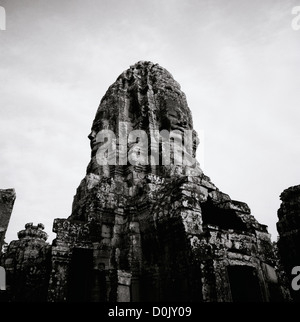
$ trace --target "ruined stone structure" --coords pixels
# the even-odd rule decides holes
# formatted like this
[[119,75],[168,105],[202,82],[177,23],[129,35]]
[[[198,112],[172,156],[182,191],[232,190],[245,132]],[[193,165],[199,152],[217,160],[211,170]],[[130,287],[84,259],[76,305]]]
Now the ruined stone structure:
[[4,246],[4,241],[6,232],[10,219],[13,207],[16,197],[16,195],[14,189],[7,189],[5,190],[1,189],[0,192],[0,255],[1,255],[3,244]]
[[274,264],[274,254],[266,226],[259,224],[251,214],[248,206],[244,203],[232,200],[228,195],[220,191],[202,171],[198,163],[191,165],[179,165],[174,162],[169,165],[158,165],[149,157],[148,164],[100,165],[97,161],[97,152],[101,144],[97,139],[97,133],[106,128],[120,134],[111,144],[118,150],[120,155],[129,151],[133,143],[121,140],[134,130],[144,130],[148,137],[148,146],[157,149],[160,160],[162,155],[157,138],[151,135],[151,130],[183,131],[188,130],[193,131],[192,146],[189,151],[185,151],[191,158],[195,156],[198,141],[185,95],[170,73],[158,65],[148,62],[139,62],[121,74],[102,99],[94,120],[90,136],[92,153],[86,176],[81,183],[74,198],[72,213],[68,219],[55,219],[53,230],[58,235],[52,247],[52,271],[49,288],[49,301],[232,301],[241,300],[264,301],[281,300],[283,295]]
[[25,224],[25,229],[18,232],[18,236],[19,240],[15,240],[10,243],[7,250],[3,255],[1,261],[6,271],[7,287],[7,291],[10,301],[43,302],[47,301],[47,295],[51,264],[50,260],[51,250],[51,246],[46,241],[48,237],[46,233],[43,231],[44,227],[41,223],[35,226],[31,223]]
[[[282,202],[278,211],[278,217],[277,228],[279,235],[279,239],[277,243],[280,260],[286,273],[290,287],[293,278],[296,276],[292,274],[292,269],[297,266],[300,266],[300,185],[294,186],[287,188],[281,193],[280,198]],[[294,300],[295,301],[300,302],[300,291],[296,291],[290,288],[290,292]]]
[[[24,270],[30,280],[26,267],[37,269],[38,284],[42,288],[30,295],[35,299],[37,293],[44,300],[47,287],[47,301],[54,302],[94,301],[105,302],[189,301],[204,302],[257,301],[286,301],[286,289],[275,266],[276,260],[267,227],[257,222],[247,204],[231,199],[229,195],[220,191],[194,160],[199,142],[185,95],[170,73],[158,65],[150,62],[138,62],[120,75],[110,87],[100,102],[89,137],[91,141],[91,160],[74,198],[71,215],[66,219],[55,219],[53,227],[56,237],[51,246],[46,243],[41,227],[26,226],[26,230],[19,234],[20,240],[11,244],[5,256],[5,266],[15,272]],[[115,164],[102,164],[98,153],[107,146],[105,157],[109,160],[118,160]],[[103,130],[109,130],[117,135],[106,142],[98,134]],[[182,133],[190,133],[190,140],[185,140],[181,146],[174,143]],[[135,130],[143,130],[144,137],[130,137]],[[179,155],[185,155],[185,162],[178,162]],[[123,161],[126,154],[135,162]],[[165,162],[167,151],[171,155],[169,163]],[[166,135],[172,131],[173,139],[169,141]],[[138,144],[147,140],[147,147]]]

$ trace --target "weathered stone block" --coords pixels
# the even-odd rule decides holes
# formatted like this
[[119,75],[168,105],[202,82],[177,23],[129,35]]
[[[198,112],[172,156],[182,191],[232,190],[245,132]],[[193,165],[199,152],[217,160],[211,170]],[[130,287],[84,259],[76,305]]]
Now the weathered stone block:
[[233,200],[229,200],[231,201],[225,201],[225,202],[220,204],[219,207],[225,209],[230,209],[244,213],[249,214],[251,213],[250,209],[246,203]]
[[118,277],[118,284],[123,285],[130,286],[131,284],[131,279],[132,275],[131,273],[120,270],[117,271]]
[[226,194],[217,190],[213,191],[211,191],[208,195],[214,203],[223,203],[229,201],[231,201],[231,199],[228,194]]

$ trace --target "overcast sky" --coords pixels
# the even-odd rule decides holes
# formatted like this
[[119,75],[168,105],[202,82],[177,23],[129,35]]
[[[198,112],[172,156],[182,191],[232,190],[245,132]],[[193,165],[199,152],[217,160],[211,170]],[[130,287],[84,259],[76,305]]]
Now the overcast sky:
[[193,115],[195,131],[204,131],[204,171],[219,189],[234,199],[246,202],[259,222],[267,225],[274,241],[277,237],[276,224],[281,192],[290,186],[300,184],[300,108],[300,31],[292,30],[292,8],[300,4],[300,0],[238,0],[89,0],[85,1],[31,0],[0,0],[0,5],[6,9],[6,31],[0,31],[0,189],[15,188],[17,197],[6,237],[7,243],[17,238],[17,233],[28,222],[43,223],[51,241],[55,237],[52,228],[54,218],[67,218],[71,213],[72,201],[90,159],[89,132],[99,103],[108,88],[125,69],[141,60],[149,60],[167,69],[181,85]]

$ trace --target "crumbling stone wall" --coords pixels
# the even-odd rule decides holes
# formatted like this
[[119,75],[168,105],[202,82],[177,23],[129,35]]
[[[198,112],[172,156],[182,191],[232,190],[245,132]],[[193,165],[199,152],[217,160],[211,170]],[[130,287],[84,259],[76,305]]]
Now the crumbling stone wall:
[[[282,202],[278,211],[278,217],[277,228],[279,235],[279,239],[277,243],[279,256],[280,256],[280,261],[285,270],[289,284],[291,287],[292,279],[296,276],[291,274],[293,267],[300,266],[300,185],[293,186],[286,189],[281,193],[280,198]],[[300,302],[300,291],[295,291],[290,287],[290,291],[294,301]]]

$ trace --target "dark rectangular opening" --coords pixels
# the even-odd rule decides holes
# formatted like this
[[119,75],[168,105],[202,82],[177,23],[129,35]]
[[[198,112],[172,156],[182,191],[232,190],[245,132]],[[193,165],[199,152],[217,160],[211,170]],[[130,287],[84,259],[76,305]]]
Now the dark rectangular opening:
[[262,302],[262,296],[258,278],[256,270],[253,267],[240,265],[236,265],[232,266],[228,266],[227,269],[229,278],[232,300],[234,302]]
[[68,288],[68,301],[73,302],[86,302],[91,300],[91,275],[93,267],[93,249],[75,248],[73,250],[69,271]]

